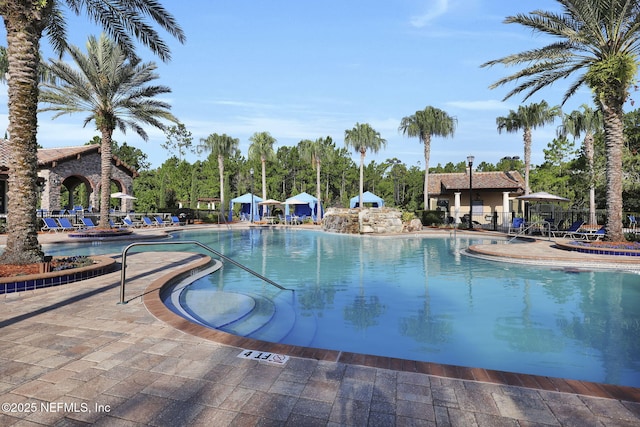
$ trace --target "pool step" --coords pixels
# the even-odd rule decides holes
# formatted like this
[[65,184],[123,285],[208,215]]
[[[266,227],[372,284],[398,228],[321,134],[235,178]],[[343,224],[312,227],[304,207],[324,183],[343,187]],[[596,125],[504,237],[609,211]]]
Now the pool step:
[[232,334],[271,342],[301,345],[306,345],[312,342],[316,332],[316,320],[314,316],[297,316],[293,304],[293,295],[288,292],[279,293],[271,299],[257,294],[221,291],[217,291],[210,294],[207,298],[188,302],[188,315],[194,320],[206,326],[212,327]]
[[297,314],[293,306],[294,300],[294,296],[286,291],[274,297],[274,301],[276,308],[276,312],[273,319],[262,328],[254,332],[248,337],[273,342],[305,346],[310,344],[313,340],[316,333],[317,325],[315,316],[301,316]]
[[248,295],[244,295],[250,298],[254,301],[253,309],[245,313],[238,313],[237,318],[217,328],[221,330],[239,336],[249,336],[257,330],[261,328],[272,320],[276,312],[275,304],[270,300],[264,297],[254,294]]

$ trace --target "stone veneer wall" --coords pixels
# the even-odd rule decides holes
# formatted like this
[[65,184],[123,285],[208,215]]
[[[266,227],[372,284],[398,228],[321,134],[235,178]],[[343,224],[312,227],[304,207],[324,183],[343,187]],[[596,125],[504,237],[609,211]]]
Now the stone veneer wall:
[[[94,153],[85,154],[80,158],[62,161],[50,169],[46,168],[41,169],[38,174],[45,179],[45,185],[41,201],[41,207],[49,211],[62,209],[60,193],[62,189],[63,182],[68,178],[74,176],[89,185],[89,204],[95,208],[99,207],[100,195],[101,173],[101,156],[98,152]],[[132,194],[133,190],[133,179],[128,171],[114,163],[112,165],[111,180],[119,183],[122,190],[128,194]],[[124,199],[122,202],[122,207],[123,211],[128,211],[132,201]]]
[[323,230],[340,233],[355,234],[374,234],[397,233],[403,232],[402,213],[399,209],[384,208],[366,208],[361,210],[357,209],[333,208],[328,209],[323,218],[322,224]]

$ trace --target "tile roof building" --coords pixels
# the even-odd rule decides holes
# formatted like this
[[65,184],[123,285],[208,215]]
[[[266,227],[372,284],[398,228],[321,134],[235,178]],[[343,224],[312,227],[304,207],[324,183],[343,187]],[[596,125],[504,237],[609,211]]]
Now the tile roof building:
[[[515,197],[524,194],[524,179],[518,171],[473,172],[471,178],[468,170],[463,173],[437,173],[429,174],[429,209],[446,211],[449,219],[458,221],[473,210],[473,220],[482,224],[504,225],[509,223],[516,209],[517,203]],[[470,209],[470,200],[473,207]]]
[[[83,205],[86,209],[90,206],[99,207],[101,176],[101,163],[100,146],[96,144],[89,145],[57,148],[39,149],[37,154],[38,172],[38,185],[42,189],[41,206],[43,210],[53,211],[70,208],[77,205]],[[133,189],[133,178],[139,174],[133,168],[123,162],[117,156],[112,157],[112,181],[122,193],[132,194]],[[7,181],[11,173],[10,166],[11,145],[9,140],[0,139],[0,213],[6,213]],[[86,188],[87,200],[74,200],[74,190],[83,184]],[[62,207],[61,193],[63,185],[68,191],[69,198]],[[122,199],[123,209],[128,209],[125,203],[132,203],[127,199]]]

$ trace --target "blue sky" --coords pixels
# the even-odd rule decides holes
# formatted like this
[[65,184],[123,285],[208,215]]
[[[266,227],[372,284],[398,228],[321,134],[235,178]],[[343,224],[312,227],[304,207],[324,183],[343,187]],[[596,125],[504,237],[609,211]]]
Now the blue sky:
[[[173,60],[166,65],[142,47],[138,53],[146,60],[158,63],[159,83],[171,87],[172,93],[164,98],[194,137],[194,144],[212,133],[224,133],[240,139],[242,155],[246,156],[251,134],[267,130],[278,141],[275,147],[296,145],[300,140],[331,136],[339,147],[344,145],[344,131],[358,123],[369,123],[388,143],[378,154],[368,153],[366,163],[396,157],[406,164],[424,167],[423,147],[416,138],[406,138],[397,131],[401,119],[429,105],[445,111],[459,120],[454,138],[433,138],[430,165],[462,162],[473,153],[477,164],[483,161],[495,163],[504,156],[523,155],[522,134],[497,134],[495,119],[518,107],[523,97],[500,101],[512,86],[491,90],[487,87],[500,78],[517,71],[499,66],[480,69],[480,63],[545,44],[551,41],[517,25],[502,24],[505,16],[537,10],[557,10],[557,1],[538,0],[534,3],[509,0],[368,0],[305,2],[276,0],[265,2],[191,0],[164,2],[185,31],[188,40],[183,46],[163,33],[172,49]],[[98,133],[91,124],[82,129],[83,114],[62,117],[52,121],[50,115],[40,114],[38,142],[45,147],[81,145]],[[144,143],[134,132],[114,133],[114,139],[143,149],[154,168],[170,157],[159,145],[165,141],[163,132],[147,127],[150,140]],[[99,34],[99,30],[82,20],[69,15],[70,42],[83,47],[89,34]],[[555,134],[557,123],[533,132],[533,164],[543,162],[543,150]],[[552,105],[560,103],[569,81],[545,89],[526,103],[545,100]],[[562,108],[567,112],[592,101],[589,91],[585,87]],[[0,87],[0,128],[7,128],[6,87]],[[42,41],[45,57],[51,57],[46,41]],[[187,155],[189,162],[199,159],[194,155]],[[6,45],[3,31],[0,43]]]

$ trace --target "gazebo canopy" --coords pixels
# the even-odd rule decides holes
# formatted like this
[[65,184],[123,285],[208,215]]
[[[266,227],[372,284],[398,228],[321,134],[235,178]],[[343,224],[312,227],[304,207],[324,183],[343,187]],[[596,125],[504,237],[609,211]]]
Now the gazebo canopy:
[[[294,214],[300,216],[304,215],[321,217],[323,212],[322,205],[318,203],[318,199],[315,197],[305,192],[296,195],[289,198],[285,201],[285,215],[289,215],[290,213],[291,205],[293,208]],[[294,199],[304,203],[298,204],[299,203],[294,204],[286,203]]]
[[[235,198],[230,201],[229,212],[229,216],[228,220],[231,222],[233,219],[233,208],[234,204],[241,204],[240,212],[246,214],[251,215],[252,211],[254,214],[254,218],[259,215],[258,203],[263,201],[261,197],[254,195],[253,196],[250,192]],[[253,210],[251,205],[253,199]]]
[[[380,207],[384,206],[384,200],[378,196],[374,194],[369,191],[363,192],[363,204],[368,203],[375,205],[375,207]],[[356,207],[359,203],[359,195],[351,198],[350,201],[350,208]]]

